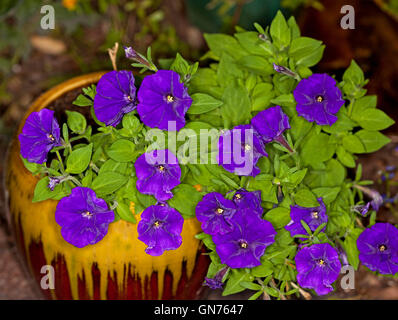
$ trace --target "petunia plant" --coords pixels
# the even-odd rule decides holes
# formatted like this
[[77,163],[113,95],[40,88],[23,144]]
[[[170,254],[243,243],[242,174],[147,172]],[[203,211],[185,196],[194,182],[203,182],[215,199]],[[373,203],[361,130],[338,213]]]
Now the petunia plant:
[[248,289],[254,291],[250,299],[269,298],[284,299],[290,295],[327,294],[334,291],[342,266],[349,264],[356,270],[361,263],[376,273],[393,275],[398,272],[398,229],[391,224],[378,222],[376,213],[384,202],[379,193],[368,186],[373,182],[361,180],[361,166],[356,163],[358,155],[376,151],[388,143],[389,139],[379,132],[393,124],[393,120],[376,107],[377,98],[366,94],[364,74],[354,60],[340,79],[328,74],[313,73],[311,69],[321,60],[325,47],[321,41],[302,36],[293,16],[288,20],[279,12],[268,29],[255,24],[256,32],[238,28],[233,36],[222,34],[205,34],[210,51],[203,57],[203,66],[188,62],[178,54],[175,59],[162,59],[156,66],[148,49],[146,57],[130,47],[125,47],[126,58],[135,61],[131,66],[141,68],[141,73],[126,70],[106,72],[97,84],[83,89],[74,101],[75,109],[66,112],[66,122],[60,126],[51,107],[30,114],[20,135],[21,155],[27,169],[40,176],[32,201],[59,200],[55,214],[63,238],[73,246],[82,247],[106,240],[109,224],[123,220],[137,225],[138,239],[146,245],[146,253],[155,257],[179,248],[183,240],[181,233],[185,219],[196,219],[204,231],[195,236],[206,245],[211,262],[204,284],[213,289],[222,289],[225,296]]

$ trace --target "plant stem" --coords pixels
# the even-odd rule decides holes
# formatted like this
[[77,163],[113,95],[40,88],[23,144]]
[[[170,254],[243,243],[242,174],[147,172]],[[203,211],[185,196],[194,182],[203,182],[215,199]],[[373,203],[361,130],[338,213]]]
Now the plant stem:
[[59,160],[61,173],[64,174],[65,170],[64,166],[63,161],[60,154],[58,150],[57,149],[56,153],[58,160]]

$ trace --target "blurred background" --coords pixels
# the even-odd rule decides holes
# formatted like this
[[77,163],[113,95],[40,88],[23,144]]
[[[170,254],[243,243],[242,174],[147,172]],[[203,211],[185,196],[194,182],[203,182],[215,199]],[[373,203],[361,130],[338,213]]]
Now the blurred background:
[[[268,25],[279,9],[287,16],[294,15],[299,23],[303,35],[322,40],[326,45],[324,58],[314,71],[332,73],[340,77],[352,58],[356,60],[370,80],[367,94],[378,94],[378,106],[397,121],[398,83],[398,0],[51,0],[0,0],[0,149],[0,177],[3,173],[5,151],[17,125],[34,99],[51,87],[71,77],[95,71],[112,69],[107,50],[117,42],[121,45],[133,46],[138,52],[144,52],[151,45],[154,60],[174,57],[177,51],[190,61],[198,60],[207,50],[202,33],[218,32],[233,33],[237,25],[253,31],[253,23],[257,22],[264,26]],[[372,179],[385,198],[385,204],[379,213],[379,220],[398,223],[398,206],[396,168],[398,161],[398,128],[397,124],[385,131],[393,141],[377,153],[359,158],[364,167],[364,179]],[[41,298],[32,291],[26,278],[18,263],[12,238],[5,222],[3,189],[0,195],[0,299],[34,299]],[[398,281],[391,278],[378,277],[360,268],[356,275],[356,289],[347,292],[339,291],[330,298],[363,299],[398,299]],[[41,6],[51,4],[55,11],[55,30],[44,30],[40,28]],[[341,8],[347,4],[355,7],[355,30],[343,30],[340,26]],[[123,50],[119,50],[118,69],[129,68],[129,62],[122,58]],[[207,290],[204,297],[208,299],[220,299],[220,292]],[[244,293],[233,298],[246,298]]]

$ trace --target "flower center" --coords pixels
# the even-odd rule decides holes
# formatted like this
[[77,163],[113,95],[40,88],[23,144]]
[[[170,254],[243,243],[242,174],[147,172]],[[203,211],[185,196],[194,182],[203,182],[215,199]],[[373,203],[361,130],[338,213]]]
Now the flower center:
[[53,135],[52,134],[48,134],[47,136],[49,140],[53,142],[54,140],[55,142],[55,139]]
[[217,208],[216,213],[218,215],[219,215],[223,214],[224,210],[225,209],[219,208]]
[[129,95],[128,94],[127,99],[131,102],[133,100],[131,96]]
[[153,225],[155,228],[159,228],[160,227],[162,223],[160,221],[156,220]]
[[311,211],[311,215],[313,219],[318,219],[319,217],[319,213],[317,211],[313,211],[312,213]]
[[322,95],[318,95],[316,98],[316,101],[320,103],[324,101],[324,97]]
[[240,248],[245,249],[248,247],[248,243],[244,240],[240,240],[239,243]]
[[157,169],[161,172],[164,172],[165,171],[165,167],[163,165],[159,165],[158,167],[157,165]]
[[248,144],[245,144],[244,147],[245,151],[251,151],[252,150],[252,146]]
[[235,200],[236,199],[238,200],[242,198],[241,194],[236,194],[235,196]]
[[88,211],[86,211],[82,213],[83,217],[88,218],[92,217],[93,215],[94,214]]
[[174,102],[174,97],[173,96],[169,94],[170,95],[167,95],[166,99],[168,103],[170,103]]
[[325,261],[323,259],[319,259],[318,261],[317,259],[317,264],[320,266],[324,266],[325,265]]
[[383,251],[387,250],[387,246],[383,244],[378,247],[378,248],[380,252],[385,252]]

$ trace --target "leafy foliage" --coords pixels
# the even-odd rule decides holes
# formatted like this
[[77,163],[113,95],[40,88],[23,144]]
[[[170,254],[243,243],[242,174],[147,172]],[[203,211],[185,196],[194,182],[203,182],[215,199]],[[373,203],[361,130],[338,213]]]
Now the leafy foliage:
[[[357,155],[376,151],[389,142],[388,138],[379,132],[393,124],[391,118],[377,108],[377,97],[366,95],[366,79],[358,65],[353,61],[338,84],[346,101],[337,114],[338,120],[331,126],[321,126],[307,121],[296,113],[296,102],[292,93],[299,80],[312,74],[311,68],[321,60],[325,46],[319,41],[302,36],[293,16],[288,20],[279,12],[269,28],[264,29],[256,24],[257,33],[239,28],[234,36],[222,34],[206,34],[205,38],[210,50],[204,57],[210,60],[208,67],[198,68],[198,63],[190,63],[178,54],[167,66],[177,72],[188,87],[193,103],[187,114],[187,127],[194,133],[167,147],[178,156],[182,173],[181,184],[173,190],[174,197],[167,202],[186,218],[194,218],[196,205],[206,193],[216,191],[232,197],[231,192],[241,188],[251,191],[260,190],[264,214],[262,218],[270,221],[277,232],[274,242],[261,258],[261,266],[250,268],[230,269],[223,278],[225,282],[224,296],[248,289],[254,290],[253,300],[262,295],[281,299],[290,294],[297,294],[295,258],[299,243],[304,246],[328,242],[345,250],[349,263],[356,269],[359,263],[356,241],[363,227],[352,207],[362,203],[363,195],[359,187],[367,182],[361,182],[361,166],[357,167],[355,180],[349,179],[348,170],[355,168]],[[139,120],[136,111],[131,111],[116,128],[97,123],[99,127],[94,130],[80,113],[69,112],[63,131],[64,145],[53,150],[57,155],[49,167],[33,165],[24,160],[25,165],[31,172],[43,176],[36,187],[34,201],[57,199],[68,194],[73,186],[83,185],[91,188],[112,207],[116,209],[117,218],[132,223],[136,222],[135,215],[156,202],[154,197],[142,194],[136,190],[135,160],[152,146],[145,135],[148,130]],[[266,145],[268,157],[262,157],[258,163],[261,173],[256,176],[236,176],[217,164],[184,162],[184,155],[176,151],[191,140],[201,136],[200,129],[229,129],[237,125],[248,124],[256,113],[278,104],[289,117],[291,128],[286,131],[286,139],[292,151],[274,142]],[[327,208],[328,222],[312,232],[304,222],[308,234],[293,238],[284,228],[290,221],[290,205],[308,207],[318,206],[318,197],[322,197]],[[197,236],[209,250],[211,261],[207,277],[211,277],[227,266],[221,263],[211,236],[201,232]],[[92,109],[95,85],[82,91],[73,104]],[[214,152],[211,145],[219,139],[216,134],[209,138],[210,153],[204,153],[199,150],[193,156],[209,159]],[[298,76],[290,77],[274,71],[273,64],[285,66]],[[61,177],[61,183],[52,191],[48,191],[48,176]],[[166,140],[171,140],[173,132],[163,131]]]

